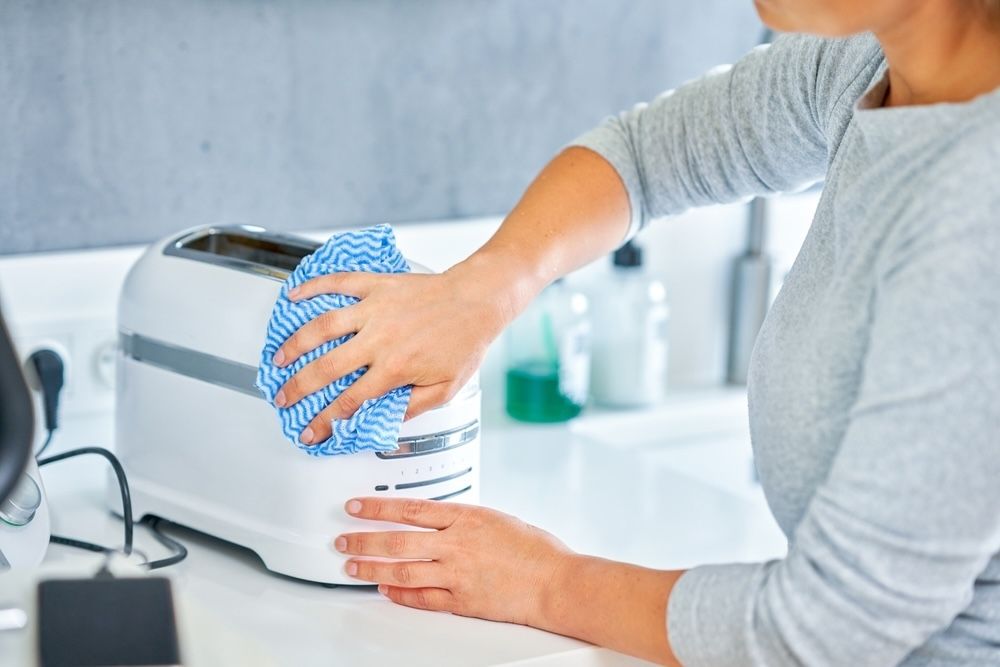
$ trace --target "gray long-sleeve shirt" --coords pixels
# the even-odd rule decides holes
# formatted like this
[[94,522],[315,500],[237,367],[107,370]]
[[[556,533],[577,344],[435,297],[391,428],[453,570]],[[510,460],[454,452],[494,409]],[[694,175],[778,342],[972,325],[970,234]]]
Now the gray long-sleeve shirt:
[[771,510],[790,542],[786,559],[764,563],[701,566],[682,575],[671,596],[667,620],[672,647],[684,665],[1000,665],[1000,89],[967,103],[879,109],[886,90],[886,61],[875,39],[866,35],[837,41],[792,35],[753,52],[729,70],[718,71],[611,120],[574,142],[602,154],[617,169],[629,192],[635,231],[650,218],[678,213],[690,207],[796,188],[826,176],[826,185],[811,229],[759,336],[753,357],[749,387],[751,430],[757,466]]

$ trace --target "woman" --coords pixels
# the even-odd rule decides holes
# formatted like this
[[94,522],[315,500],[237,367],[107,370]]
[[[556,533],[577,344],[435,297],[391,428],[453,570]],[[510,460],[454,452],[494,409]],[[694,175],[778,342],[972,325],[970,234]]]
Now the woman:
[[[786,190],[826,177],[826,187],[808,237],[758,338],[749,387],[752,437],[761,480],[776,519],[790,540],[787,558],[769,563],[704,566],[684,572],[664,572],[577,555],[539,529],[493,511],[454,504],[364,498],[349,501],[347,511],[361,518],[405,523],[437,530],[338,536],[334,547],[352,556],[347,571],[401,604],[535,626],[664,663],[691,665],[849,665],[1000,664],[1000,180],[1000,3],[996,0],[758,0],[759,13],[775,29],[823,36],[789,36],[754,52],[728,71],[714,73],[608,122],[579,140],[546,167],[492,239],[469,259],[440,276],[335,275],[302,286],[298,299],[326,291],[359,295],[361,303],[308,324],[278,355],[286,364],[325,340],[358,331],[353,340],[302,370],[284,389],[289,404],[350,370],[367,365],[370,370],[303,437],[319,442],[329,434],[328,420],[348,416],[363,400],[405,383],[414,385],[410,416],[447,400],[479,365],[487,346],[544,285],[615,248],[649,219],[697,206]],[[370,561],[377,556],[424,560],[402,564]]]

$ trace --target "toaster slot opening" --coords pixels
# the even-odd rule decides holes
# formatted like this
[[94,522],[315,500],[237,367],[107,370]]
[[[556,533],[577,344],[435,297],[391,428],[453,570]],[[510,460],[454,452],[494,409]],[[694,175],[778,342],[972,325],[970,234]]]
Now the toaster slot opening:
[[304,258],[318,248],[319,244],[306,239],[271,233],[260,228],[245,226],[225,226],[199,230],[188,234],[167,245],[163,252],[168,255],[177,256],[259,274],[283,281]]

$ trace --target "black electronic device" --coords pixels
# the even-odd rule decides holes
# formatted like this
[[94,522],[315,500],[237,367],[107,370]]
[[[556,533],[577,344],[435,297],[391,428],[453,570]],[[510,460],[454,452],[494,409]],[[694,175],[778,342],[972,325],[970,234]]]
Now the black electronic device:
[[32,442],[34,430],[33,410],[29,391],[22,373],[21,365],[1,313],[0,314],[0,503],[7,499],[21,478],[31,455]]
[[42,581],[38,587],[38,617],[39,667],[88,667],[122,665],[181,665],[181,660],[174,607],[169,580],[160,577],[122,578],[99,576],[94,578]]

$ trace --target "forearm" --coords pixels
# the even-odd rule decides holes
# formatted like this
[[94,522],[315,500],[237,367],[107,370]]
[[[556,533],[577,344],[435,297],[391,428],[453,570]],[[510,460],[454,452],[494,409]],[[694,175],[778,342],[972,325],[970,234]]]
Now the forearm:
[[668,643],[666,613],[671,590],[684,571],[662,571],[586,556],[569,556],[542,597],[538,616],[531,624],[546,630],[580,639],[661,664],[679,665]]
[[537,177],[491,239],[473,255],[452,270],[458,272],[472,272],[484,285],[510,298],[510,316],[515,315],[550,282],[615,249],[624,239],[630,219],[629,199],[626,189],[614,168],[598,154],[585,148],[569,148],[552,160]]

